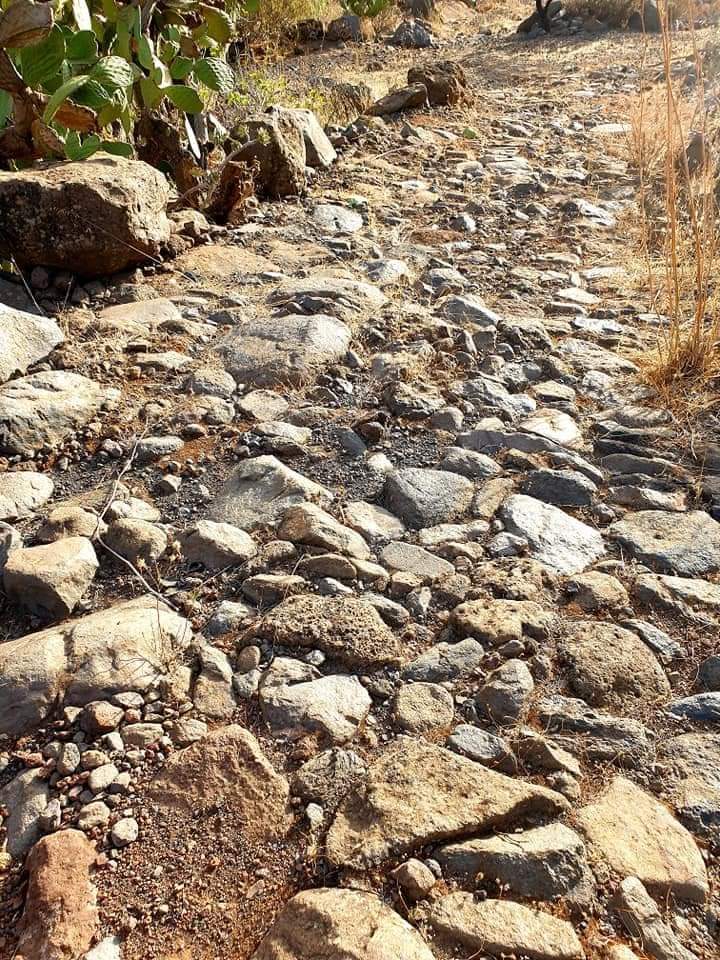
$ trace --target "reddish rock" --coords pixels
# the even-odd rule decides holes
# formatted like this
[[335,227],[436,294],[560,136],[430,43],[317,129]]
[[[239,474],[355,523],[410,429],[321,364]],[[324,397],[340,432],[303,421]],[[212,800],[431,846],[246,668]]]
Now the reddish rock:
[[76,960],[87,952],[91,945],[98,921],[96,901],[96,889],[90,878],[90,868],[97,856],[93,844],[79,830],[64,830],[45,837],[34,846],[28,858],[29,882],[15,960]]

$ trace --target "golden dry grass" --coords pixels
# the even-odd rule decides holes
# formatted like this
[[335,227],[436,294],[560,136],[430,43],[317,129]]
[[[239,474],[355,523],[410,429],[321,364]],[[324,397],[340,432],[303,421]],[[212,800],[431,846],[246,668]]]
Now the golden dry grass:
[[668,28],[667,1],[662,6],[667,18],[662,38],[663,79],[660,86],[642,90],[632,123],[631,158],[638,172],[642,246],[646,263],[648,288],[656,308],[668,317],[667,325],[661,329],[656,347],[639,358],[645,380],[653,386],[664,403],[688,420],[720,404],[720,303],[715,285],[720,251],[720,219],[718,215],[718,165],[710,147],[714,136],[709,82],[704,74],[704,53],[693,42],[694,82],[673,75],[674,36]]

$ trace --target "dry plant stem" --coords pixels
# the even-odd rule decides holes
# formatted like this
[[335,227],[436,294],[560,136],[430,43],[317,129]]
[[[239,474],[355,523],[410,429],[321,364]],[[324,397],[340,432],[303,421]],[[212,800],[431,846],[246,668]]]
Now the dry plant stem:
[[[664,73],[664,169],[663,212],[658,224],[665,236],[663,261],[664,289],[669,326],[659,340],[656,354],[642,364],[645,375],[667,405],[687,419],[719,403],[720,360],[717,348],[720,331],[720,322],[714,313],[713,280],[718,249],[718,223],[714,185],[715,165],[709,162],[705,146],[708,142],[708,111],[702,57],[690,18],[696,87],[699,98],[692,113],[672,79],[673,47],[668,0],[663,3],[661,44]],[[651,296],[656,296],[650,236],[656,225],[649,218],[651,181],[649,177],[647,114],[643,85],[640,102],[640,131],[634,138],[638,159],[640,185],[639,189],[643,220],[643,241]],[[697,171],[691,170],[687,149],[690,122],[700,138],[701,153]]]

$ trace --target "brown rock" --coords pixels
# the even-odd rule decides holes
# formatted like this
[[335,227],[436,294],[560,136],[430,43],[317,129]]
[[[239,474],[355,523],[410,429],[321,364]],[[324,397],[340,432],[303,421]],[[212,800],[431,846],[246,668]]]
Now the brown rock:
[[372,894],[348,889],[323,888],[301,892],[285,905],[251,960],[368,960],[433,960],[433,955],[418,932],[406,921]]
[[556,814],[568,808],[565,799],[553,791],[500,774],[436,745],[402,736],[389,746],[369,770],[367,780],[343,801],[328,834],[327,853],[331,863],[358,866],[377,863],[389,858],[405,856],[429,843],[474,834],[537,814]]
[[521,904],[510,901],[490,900],[475,902],[471,893],[457,892],[445,896],[434,905],[428,917],[431,926],[440,933],[477,953],[497,955],[509,954],[531,958],[531,960],[582,960],[586,954],[571,924],[546,913],[533,910]]
[[142,162],[100,153],[83,161],[45,164],[25,170],[0,173],[0,221],[4,225],[0,242],[0,256],[13,255],[20,265],[29,268],[39,265],[66,270],[84,276],[110,274],[158,256],[161,247],[170,237],[171,225],[164,212],[170,195],[168,181],[159,171]]
[[582,809],[577,816],[577,824],[586,837],[598,873],[610,871],[622,877],[635,876],[652,892],[663,897],[668,893],[702,903],[708,891],[706,867],[701,854],[692,836],[672,815],[668,809],[629,780],[618,776],[596,802]]
[[263,753],[255,737],[247,730],[237,725],[230,725],[215,730],[189,747],[173,754],[150,786],[149,795],[162,807],[190,814],[221,799],[240,810],[245,822],[245,832],[250,838],[261,839],[285,835],[290,823],[287,807],[290,789],[285,777],[277,773]]
[[374,608],[367,602],[350,598],[332,598],[304,595],[289,598],[270,611],[257,628],[262,637],[292,648],[320,649],[329,655],[356,667],[369,667],[398,661],[398,639],[384,623]]
[[98,921],[95,885],[91,882],[89,872],[97,854],[94,847],[80,830],[64,830],[45,837],[36,844],[28,858],[27,865],[29,880],[17,951],[13,956],[18,960],[77,960],[90,948]]
[[569,682],[574,692],[593,707],[613,707],[626,710],[670,699],[671,688],[662,668],[653,653],[636,634],[610,623],[578,622],[572,626],[559,645],[559,651],[566,664]]
[[467,78],[460,64],[452,61],[442,61],[436,63],[413,67],[408,71],[408,84],[422,84],[427,88],[428,100],[431,105],[441,105],[456,104],[467,98]]
[[457,606],[452,613],[450,622],[460,637],[469,636],[493,646],[497,646],[510,641],[522,641],[525,635],[537,639],[547,639],[554,619],[552,613],[543,609],[540,605],[532,601],[494,599],[468,601]]

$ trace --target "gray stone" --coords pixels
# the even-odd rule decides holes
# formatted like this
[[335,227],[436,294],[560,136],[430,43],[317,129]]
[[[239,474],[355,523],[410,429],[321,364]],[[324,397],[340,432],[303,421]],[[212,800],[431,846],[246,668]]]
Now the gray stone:
[[219,522],[227,522],[246,530],[278,521],[285,511],[293,505],[310,501],[327,504],[333,500],[333,493],[285,466],[281,461],[271,456],[261,456],[241,463],[222,487],[210,508],[210,518]]
[[60,328],[52,318],[41,316],[14,309],[0,302],[0,382],[4,383],[13,376],[25,374],[30,366],[44,359],[57,346],[64,342],[64,337]]
[[570,752],[587,759],[633,767],[648,761],[653,746],[649,730],[639,721],[628,717],[618,717],[589,707],[584,701],[560,696],[551,696],[537,702],[538,719],[556,742]]
[[334,204],[318,204],[313,213],[313,222],[326,234],[352,234],[363,228],[363,219],[360,214],[346,207]]
[[590,506],[597,491],[596,485],[584,475],[575,470],[561,470],[539,469],[529,473],[521,488],[522,493],[541,501],[559,506]]
[[696,722],[720,724],[720,692],[714,692],[700,693],[672,701],[668,708],[671,715],[678,718],[682,718]]
[[668,634],[654,625],[638,619],[632,619],[619,622],[619,626],[636,633],[658,657],[662,661],[666,662],[685,655],[686,651],[684,646],[677,641],[672,639]]
[[697,577],[720,569],[720,525],[703,511],[694,511],[682,514],[659,511],[642,511],[629,515],[611,526],[610,531],[613,538],[630,556],[652,567],[660,572],[689,577]]
[[0,387],[0,449],[10,453],[25,455],[39,450],[46,446],[58,447],[77,429],[89,422],[102,407],[120,397],[117,390],[97,383],[79,374],[60,370],[53,370],[19,378]]
[[474,490],[472,483],[464,477],[445,471],[420,468],[406,468],[390,474],[386,480],[384,495],[386,506],[409,526],[419,528],[454,520],[464,514],[470,505]]
[[205,631],[208,636],[213,637],[223,636],[237,629],[244,623],[254,618],[256,612],[244,602],[224,600],[219,604],[206,626]]
[[406,680],[436,682],[453,681],[474,675],[480,670],[485,654],[483,647],[474,639],[467,639],[454,643],[440,642],[402,667],[402,677]]
[[421,49],[433,46],[433,40],[432,35],[427,28],[424,23],[412,18],[401,21],[391,36],[388,41],[391,45],[406,48]]
[[405,524],[392,513],[377,505],[363,501],[351,501],[344,507],[344,519],[350,527],[358,531],[368,540],[390,540],[400,538],[405,534],[406,530]]
[[499,725],[514,723],[527,708],[527,702],[534,689],[534,681],[526,664],[522,660],[508,660],[508,661],[489,674],[486,681],[478,691],[475,700],[478,710],[493,722]]
[[294,314],[281,317],[265,317],[261,320],[250,320],[239,323],[221,341],[217,350],[227,369],[238,382],[264,387],[286,384],[301,385],[328,364],[344,356],[350,344],[351,332],[343,322],[331,316],[320,314],[312,316]]
[[495,734],[488,732],[470,724],[462,724],[456,727],[446,742],[447,747],[485,766],[500,770],[506,773],[515,773],[517,769],[517,762],[512,751],[503,739]]
[[552,570],[565,575],[582,572],[606,552],[601,534],[597,531],[554,506],[524,495],[513,495],[506,500],[501,509],[501,515],[509,532],[525,538],[529,543],[531,555]]
[[357,678],[337,675],[323,677],[312,666],[278,657],[263,677],[260,688],[260,704],[266,721],[273,736],[295,739],[314,733],[334,744],[342,744],[352,739],[369,712],[372,700]]
[[561,823],[554,823],[524,831],[465,841],[442,847],[435,854],[446,875],[475,876],[479,874],[493,879],[507,888],[512,896],[526,897],[533,900],[550,901],[560,898],[586,899],[591,888],[590,873],[583,839],[574,831]]
[[22,858],[41,836],[40,818],[47,805],[50,793],[48,784],[41,771],[36,769],[27,769],[20,773],[0,790],[0,807],[7,809],[8,815],[4,822],[7,850],[11,857],[18,859]]
[[54,488],[53,480],[47,475],[31,471],[4,472],[0,477],[0,520],[15,520],[29,517],[52,496]]
[[455,571],[453,565],[447,561],[434,555],[420,546],[399,541],[391,543],[382,550],[381,557],[383,563],[391,570],[414,574],[428,582],[452,575]]
[[502,468],[489,456],[459,447],[451,447],[446,449],[442,460],[438,465],[440,470],[456,473],[472,480],[479,479],[484,480],[499,476],[502,472]]
[[7,596],[35,615],[45,619],[61,619],[71,614],[96,575],[99,565],[91,540],[83,537],[70,537],[45,545],[16,549],[10,552],[3,570],[3,584]]
[[257,548],[249,534],[232,524],[215,522],[207,520],[200,520],[183,533],[180,541],[183,554],[186,560],[203,564],[209,570],[219,569],[244,563],[256,554]]

